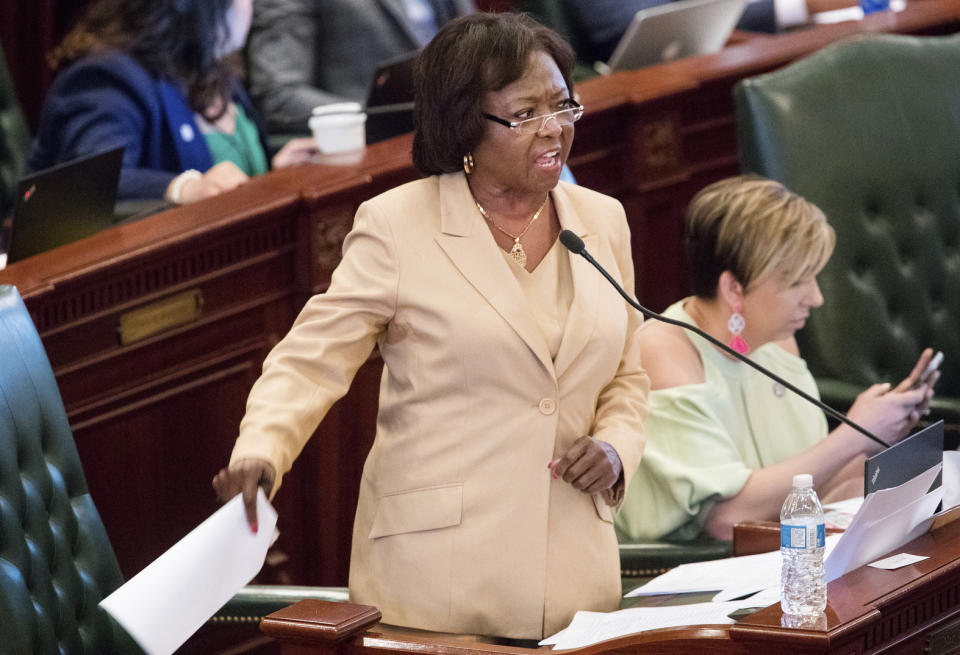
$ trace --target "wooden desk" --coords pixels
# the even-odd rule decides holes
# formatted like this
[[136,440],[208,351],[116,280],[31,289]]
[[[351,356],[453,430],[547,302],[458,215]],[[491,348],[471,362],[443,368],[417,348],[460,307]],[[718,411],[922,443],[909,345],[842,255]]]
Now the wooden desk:
[[[359,202],[414,177],[408,135],[369,147],[361,163],[342,167],[315,165],[268,174],[220,197],[124,225],[0,270],[0,283],[18,285],[40,333],[56,373],[92,493],[127,577],[137,572],[216,509],[210,479],[227,460],[248,392],[268,351],[286,331],[308,296],[325,289]],[[579,124],[570,164],[580,183],[620,198],[631,222],[638,297],[656,310],[687,292],[680,241],[682,212],[690,197],[705,184],[738,171],[731,88],[742,77],[770,70],[841,38],[868,31],[938,34],[960,31],[960,0],[915,0],[903,13],[872,15],[862,22],[823,26],[797,33],[746,40],[717,54],[588,81],[578,88],[587,111]],[[277,496],[281,536],[260,582],[345,585],[353,517],[362,464],[373,436],[380,365],[376,358],[362,368],[349,395],[333,408]]]
[[[946,655],[960,653],[960,522],[955,521],[906,545],[899,550],[930,557],[916,564],[889,572],[864,566],[828,584],[825,619],[815,627],[798,628],[786,627],[778,603],[730,625],[696,626],[656,630],[636,634],[570,652],[582,655],[615,653],[646,654],[753,654],[776,655],[825,654]],[[378,613],[370,607],[303,601],[263,619],[260,630],[281,642],[283,655],[395,655],[401,653],[421,655],[526,654],[551,652],[548,647],[522,648],[377,625]]]

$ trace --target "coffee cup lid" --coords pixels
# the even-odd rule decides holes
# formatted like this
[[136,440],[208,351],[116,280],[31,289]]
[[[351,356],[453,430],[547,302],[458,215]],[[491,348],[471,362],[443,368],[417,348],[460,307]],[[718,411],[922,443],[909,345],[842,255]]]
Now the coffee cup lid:
[[356,102],[341,102],[317,106],[313,108],[312,115],[316,116],[336,114],[354,114],[362,112],[362,106]]

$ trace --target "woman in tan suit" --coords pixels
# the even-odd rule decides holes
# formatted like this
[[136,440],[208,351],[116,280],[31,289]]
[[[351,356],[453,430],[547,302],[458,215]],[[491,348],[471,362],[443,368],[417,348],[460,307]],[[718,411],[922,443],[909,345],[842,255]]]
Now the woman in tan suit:
[[384,361],[376,439],[364,467],[354,529],[350,577],[351,599],[380,608],[384,622],[446,632],[537,638],[565,627],[577,609],[616,610],[620,593],[618,550],[609,508],[618,503],[641,457],[648,380],[640,365],[635,336],[641,321],[587,263],[569,254],[557,240],[561,229],[571,229],[626,288],[633,286],[630,238],[622,206],[611,198],[559,181],[582,109],[572,98],[573,52],[555,33],[519,14],[478,14],[453,21],[424,49],[419,62],[413,155],[417,168],[429,177],[399,187],[361,204],[328,291],[309,300],[290,332],[269,355],[250,397],[230,464],[213,482],[224,501],[242,491],[250,508],[258,484],[273,491],[331,404],[345,393],[355,372],[377,345]]

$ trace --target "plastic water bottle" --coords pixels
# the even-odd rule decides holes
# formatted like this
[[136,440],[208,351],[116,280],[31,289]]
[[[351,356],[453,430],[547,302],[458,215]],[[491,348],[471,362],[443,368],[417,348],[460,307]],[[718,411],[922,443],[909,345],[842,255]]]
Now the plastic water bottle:
[[783,504],[780,515],[781,551],[781,576],[780,589],[781,607],[784,614],[795,616],[814,616],[823,612],[826,606],[826,587],[823,563],[825,546],[825,523],[822,507],[813,486],[812,476],[808,474],[798,474],[793,477],[793,488]]

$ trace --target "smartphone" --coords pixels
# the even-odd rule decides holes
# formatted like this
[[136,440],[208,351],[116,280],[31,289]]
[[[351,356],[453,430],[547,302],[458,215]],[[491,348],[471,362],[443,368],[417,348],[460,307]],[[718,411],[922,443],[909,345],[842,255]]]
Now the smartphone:
[[911,388],[915,389],[928,380],[931,375],[938,369],[942,363],[944,356],[942,351],[937,351],[930,361],[927,367]]

